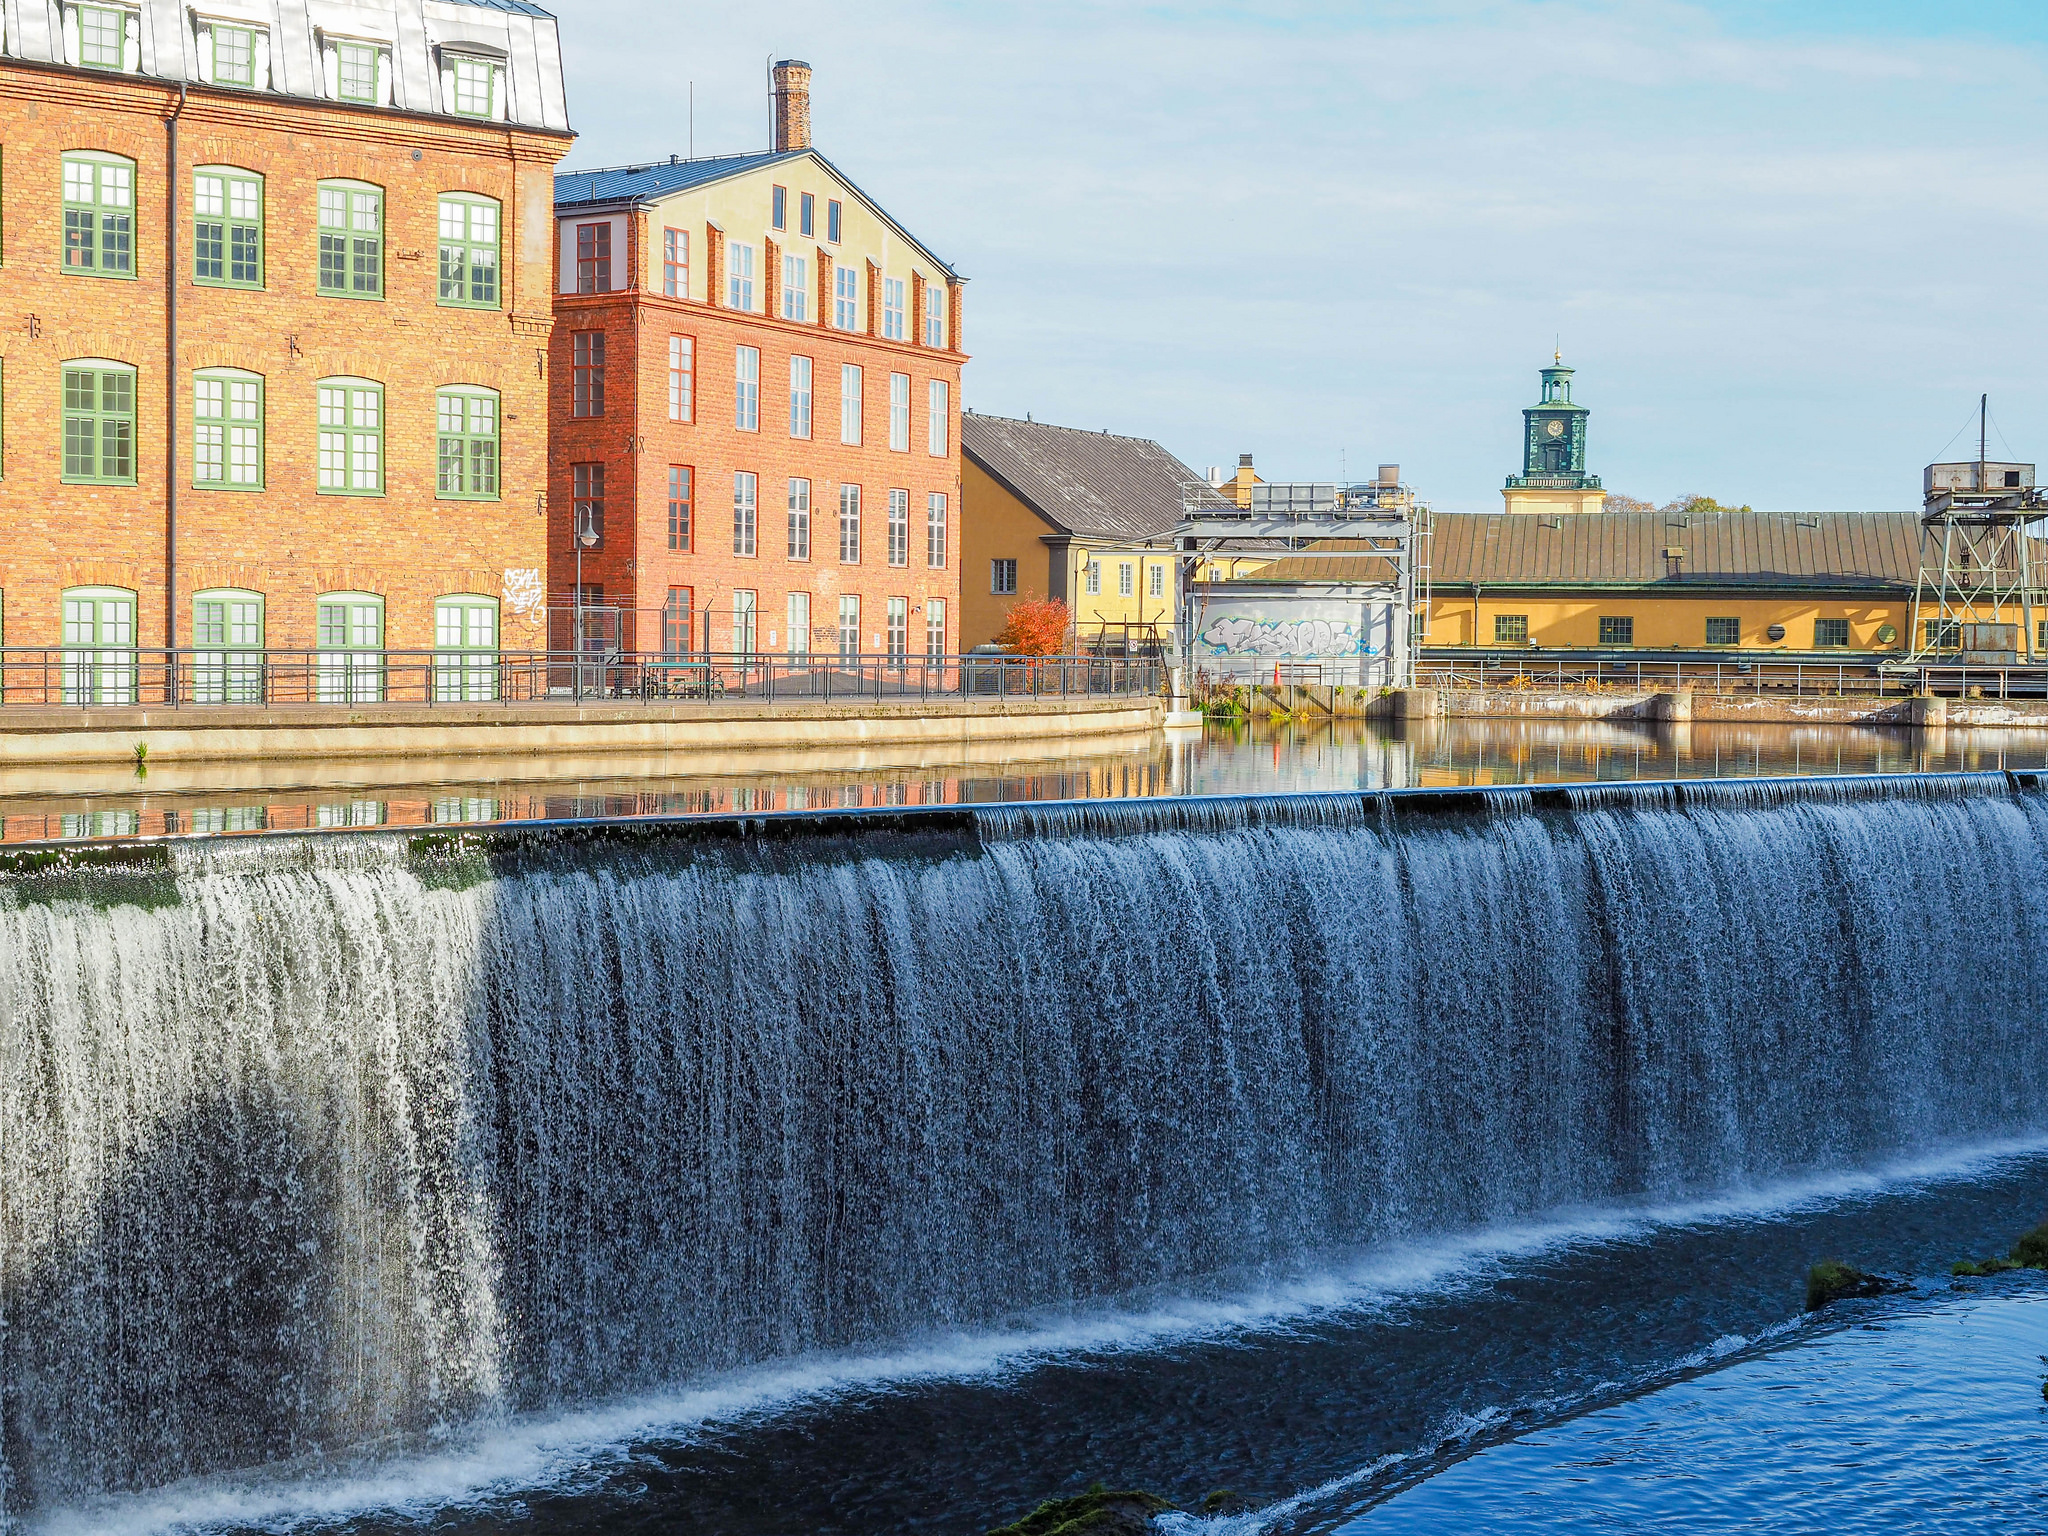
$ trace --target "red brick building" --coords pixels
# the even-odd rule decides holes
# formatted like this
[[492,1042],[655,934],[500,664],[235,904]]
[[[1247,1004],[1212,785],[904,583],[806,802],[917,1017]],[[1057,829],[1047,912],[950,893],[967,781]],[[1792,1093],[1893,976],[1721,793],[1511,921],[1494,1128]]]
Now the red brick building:
[[674,655],[700,651],[810,655],[945,654],[958,651],[960,480],[961,280],[809,144],[808,66],[776,65],[776,147],[765,153],[559,174],[555,183],[559,238],[550,398],[549,592],[565,649],[577,578],[576,530],[595,536],[582,558],[587,644]]
[[[546,352],[552,316],[552,169],[570,144],[555,19],[522,0],[322,0],[315,23],[291,0],[243,0],[192,7],[169,0],[36,0],[0,29],[0,155],[5,241],[0,250],[0,598],[8,647],[63,647],[88,660],[62,670],[67,701],[160,699],[165,671],[130,647],[190,648],[179,689],[190,702],[235,702],[307,694],[340,703],[419,692],[437,647],[456,655],[440,691],[472,698],[496,686],[485,657],[543,639]],[[35,667],[16,661],[5,678],[11,700],[39,683]],[[260,654],[283,648],[322,655],[266,668]],[[401,649],[421,658],[403,675],[384,658]]]

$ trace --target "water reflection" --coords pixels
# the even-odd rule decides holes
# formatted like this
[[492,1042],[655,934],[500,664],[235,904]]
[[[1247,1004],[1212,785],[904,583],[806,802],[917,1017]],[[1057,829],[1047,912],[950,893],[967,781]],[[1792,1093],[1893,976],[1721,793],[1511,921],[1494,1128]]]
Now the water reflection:
[[1871,728],[1854,726],[1453,720],[1404,722],[1242,723],[1171,740],[1157,732],[1078,743],[1006,743],[934,749],[721,753],[714,757],[463,758],[428,764],[376,762],[164,765],[142,782],[104,767],[0,778],[0,825],[6,841],[385,826],[423,826],[566,818],[712,814],[1036,800],[1772,775],[1966,771],[2048,767],[2048,730]]

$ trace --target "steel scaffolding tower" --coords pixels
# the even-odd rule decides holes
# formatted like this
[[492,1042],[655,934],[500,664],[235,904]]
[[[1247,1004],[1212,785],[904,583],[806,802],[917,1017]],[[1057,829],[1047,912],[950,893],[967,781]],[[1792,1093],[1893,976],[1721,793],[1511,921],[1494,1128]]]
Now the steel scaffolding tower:
[[1987,461],[1985,438],[1988,399],[1980,398],[1979,454],[1975,461],[1928,465],[1925,475],[1919,566],[1907,660],[1916,664],[1954,658],[1971,664],[2038,664],[2048,657],[2040,621],[2048,615],[2048,587],[2043,586],[2035,531],[2048,517],[2048,501],[2034,484],[2034,464]]

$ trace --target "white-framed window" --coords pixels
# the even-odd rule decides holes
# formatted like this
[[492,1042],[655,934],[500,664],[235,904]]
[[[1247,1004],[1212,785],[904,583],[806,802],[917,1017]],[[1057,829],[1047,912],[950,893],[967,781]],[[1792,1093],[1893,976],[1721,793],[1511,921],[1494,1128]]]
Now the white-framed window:
[[911,380],[909,375],[891,372],[889,378],[889,448],[893,451],[908,452],[910,444],[910,409]]
[[497,698],[497,657],[499,605],[496,599],[472,594],[456,594],[435,600],[435,698],[445,701],[485,701]]
[[885,278],[883,282],[883,303],[882,333],[885,339],[904,340],[906,335],[905,316],[905,284],[903,279]]
[[1086,563],[1084,571],[1084,588],[1087,595],[1099,595],[1101,591],[1101,567],[1099,561],[1090,558]]
[[734,474],[733,517],[733,554],[742,557],[756,556],[758,505],[758,482],[755,473],[741,471]]
[[383,387],[365,379],[329,378],[317,384],[318,431],[316,488],[320,493],[378,495],[383,494]]
[[686,298],[688,294],[689,235],[687,230],[670,227],[664,229],[663,268],[663,292],[665,296]]
[[756,637],[757,595],[755,591],[747,589],[736,589],[733,594],[733,650],[740,655],[750,657],[757,654]]
[[811,481],[806,478],[792,478],[788,483],[788,559],[809,561],[811,545]]
[[840,563],[857,564],[860,558],[861,488],[858,484],[845,484],[840,487],[839,511]]
[[860,639],[860,601],[858,596],[853,594],[842,594],[838,603],[838,649],[842,661],[852,661],[861,654]]
[[366,592],[343,591],[320,594],[316,602],[315,698],[318,702],[337,703],[375,702],[384,698],[384,602],[382,596]]
[[728,308],[749,312],[754,310],[754,296],[756,251],[754,246],[734,242],[728,246]]
[[784,255],[783,262],[781,306],[782,319],[805,323],[808,318],[808,260],[800,256]]
[[139,13],[127,6],[81,3],[66,6],[63,17],[67,62],[84,67],[132,73],[140,70],[140,32]]
[[462,116],[501,120],[505,115],[503,64],[497,60],[445,50],[442,54],[442,77],[444,110]]
[[926,653],[929,658],[938,658],[948,654],[946,646],[946,601],[940,598],[927,598],[924,603],[926,623]]
[[740,346],[736,348],[735,375],[735,425],[737,430],[758,431],[760,380],[760,351],[755,347]]
[[668,377],[668,419],[684,422],[693,420],[694,394],[693,384],[694,364],[694,339],[686,336],[672,335],[669,342]]
[[928,384],[928,455],[944,459],[949,453],[949,414],[950,410],[949,387],[946,381],[934,379]]
[[811,610],[811,595],[806,592],[792,592],[787,595],[786,608],[787,633],[786,650],[792,657],[808,656],[810,646]]
[[859,365],[843,364],[841,371],[841,444],[859,446],[863,437],[862,369]]
[[1148,567],[1149,586],[1148,595],[1153,598],[1162,598],[1165,594],[1165,582],[1166,568],[1164,562],[1153,562]]
[[991,562],[991,580],[990,591],[992,595],[1014,595],[1017,591],[1017,579],[1018,561],[1013,558],[993,558]]
[[927,506],[927,566],[932,569],[945,569],[948,559],[948,499],[946,493],[928,493]]
[[193,598],[191,695],[194,703],[258,703],[264,698],[264,597],[258,592],[228,589],[198,591]]
[[908,600],[902,597],[891,597],[886,602],[886,635],[887,653],[891,662],[900,664],[907,659],[908,627]]
[[892,489],[888,492],[887,539],[887,563],[893,567],[903,567],[908,565],[909,524],[909,509],[910,495],[908,489]]
[[833,321],[835,328],[846,331],[854,331],[860,329],[859,314],[858,273],[856,268],[843,264],[834,264],[834,312]]
[[1119,563],[1118,586],[1118,596],[1129,598],[1135,595],[1135,568],[1133,562],[1125,561]]
[[813,359],[800,355],[793,355],[790,360],[790,399],[789,432],[793,439],[810,439],[812,431]]
[[194,485],[209,489],[259,490],[264,486],[263,383],[261,376],[238,369],[208,369],[195,373],[193,403],[194,431]]
[[943,283],[929,282],[924,287],[925,314],[924,319],[924,346],[934,349],[944,349],[947,344],[947,288]]
[[102,587],[75,587],[62,592],[63,643],[65,650],[62,700],[66,703],[133,704],[136,698],[135,622],[136,596],[132,590]]

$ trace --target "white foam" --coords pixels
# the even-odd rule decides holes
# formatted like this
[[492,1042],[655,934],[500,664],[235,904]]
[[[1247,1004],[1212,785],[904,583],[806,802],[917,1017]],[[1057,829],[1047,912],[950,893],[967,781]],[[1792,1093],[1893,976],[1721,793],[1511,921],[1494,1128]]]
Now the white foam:
[[[34,1536],[185,1536],[229,1525],[284,1532],[370,1513],[418,1515],[446,1507],[506,1501],[529,1489],[571,1491],[602,1478],[637,1439],[682,1439],[711,1425],[757,1418],[854,1391],[888,1390],[936,1380],[1004,1379],[1061,1358],[1288,1331],[1333,1315],[1377,1309],[1407,1297],[1483,1284],[1509,1262],[1571,1247],[1641,1238],[1657,1230],[1790,1215],[1848,1200],[1950,1182],[2048,1151],[2048,1134],[1916,1157],[1872,1170],[1839,1173],[1671,1203],[1574,1211],[1543,1220],[1376,1249],[1319,1273],[1225,1297],[1186,1297],[1022,1321],[1009,1328],[943,1336],[873,1353],[824,1356],[771,1364],[608,1405],[481,1426],[438,1447],[352,1466],[282,1469],[200,1479],[32,1516],[17,1527]],[[1376,1479],[1390,1468],[1498,1427],[1506,1409],[1446,1421],[1418,1450],[1387,1457],[1250,1514],[1207,1520],[1178,1516],[1166,1528],[1212,1536],[1253,1536],[1300,1508]],[[1660,1376],[1704,1366],[1795,1326],[1791,1321],[1755,1336],[1728,1335],[1654,1373]]]

